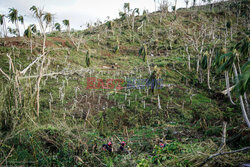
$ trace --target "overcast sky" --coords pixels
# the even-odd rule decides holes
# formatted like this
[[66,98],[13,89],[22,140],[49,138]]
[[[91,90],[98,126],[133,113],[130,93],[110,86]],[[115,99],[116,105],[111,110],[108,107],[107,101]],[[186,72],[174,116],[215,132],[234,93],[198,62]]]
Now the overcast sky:
[[[70,19],[71,28],[77,29],[81,29],[80,26],[85,26],[87,22],[95,23],[97,19],[102,21],[106,20],[108,15],[112,19],[117,18],[119,11],[121,11],[124,3],[129,1],[131,8],[140,8],[141,13],[144,9],[148,9],[151,12],[155,10],[155,5],[154,0],[0,0],[0,13],[7,15],[9,8],[13,7],[18,9],[20,15],[24,15],[25,20],[25,24],[28,25],[36,22],[32,16],[32,14],[29,10],[30,7],[34,5],[41,8],[44,8],[44,11],[51,12],[49,13],[55,14],[55,21],[60,23],[64,19]],[[178,0],[177,7],[185,7],[184,0]],[[174,4],[174,0],[168,0],[172,1],[172,5]],[[8,27],[12,24],[8,23]]]

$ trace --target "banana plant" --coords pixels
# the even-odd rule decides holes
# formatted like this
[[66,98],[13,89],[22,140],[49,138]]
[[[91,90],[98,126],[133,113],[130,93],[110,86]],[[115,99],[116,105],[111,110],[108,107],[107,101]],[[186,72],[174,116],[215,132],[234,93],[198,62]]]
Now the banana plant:
[[[247,37],[245,38],[238,43],[236,44],[235,49],[237,50],[236,55],[237,63],[239,71],[239,77],[241,77],[241,75],[245,76],[247,79],[247,74],[243,75],[242,73],[242,70],[246,70],[243,72],[245,73],[249,73],[249,72],[246,67],[248,66],[246,65],[241,68],[243,68],[241,71],[240,64],[240,63],[243,59],[244,60],[248,59],[248,63],[250,59],[249,58],[249,38]],[[245,101],[247,110],[250,115],[249,103],[248,102],[247,96],[245,91],[243,95]],[[239,80],[240,82],[240,79]]]
[[[220,66],[219,71],[229,71],[233,69],[236,80],[236,85],[238,85],[238,89],[240,87],[244,87],[244,83],[242,86],[242,82],[240,82],[238,71],[235,64],[237,59],[236,56],[237,52],[236,47],[237,49],[238,43],[231,51],[221,56],[221,59],[225,59],[225,62]],[[241,95],[239,95],[240,104],[243,117],[248,127],[250,128],[250,122],[248,118],[248,116],[246,110],[249,110],[249,106],[246,98],[244,103],[243,96]],[[239,49],[244,52],[241,53],[245,54],[246,48],[242,47]],[[245,77],[247,78],[249,74],[248,73]],[[248,83],[248,80],[245,82]],[[243,94],[246,92],[242,92]],[[245,46],[244,44],[243,46]]]
[[242,67],[241,69],[242,73],[240,74],[238,78],[239,82],[236,85],[234,90],[236,91],[237,95],[244,95],[249,89],[250,91],[250,60],[248,60]]
[[[230,88],[229,73],[233,72],[232,71],[232,68],[227,68],[231,66],[229,64],[233,65],[230,63],[228,63],[232,60],[228,59],[226,52],[226,50],[224,47],[221,51],[217,52],[216,59],[216,65],[218,68],[218,73],[220,73],[224,72],[225,79],[226,85],[227,94],[230,101],[234,106],[236,104],[233,102],[230,90]],[[228,67],[225,66],[227,65]]]

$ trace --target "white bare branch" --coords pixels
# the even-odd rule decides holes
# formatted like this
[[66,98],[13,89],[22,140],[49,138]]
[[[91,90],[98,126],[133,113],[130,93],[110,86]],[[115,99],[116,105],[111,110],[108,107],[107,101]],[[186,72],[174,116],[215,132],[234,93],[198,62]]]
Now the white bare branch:
[[34,64],[42,58],[45,54],[43,54],[38,57],[30,64],[22,71],[21,70],[20,74],[24,75]]

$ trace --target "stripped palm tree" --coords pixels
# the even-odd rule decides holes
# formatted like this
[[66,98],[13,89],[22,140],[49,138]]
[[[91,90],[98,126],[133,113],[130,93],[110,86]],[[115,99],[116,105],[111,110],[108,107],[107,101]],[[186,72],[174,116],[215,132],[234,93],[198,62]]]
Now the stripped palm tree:
[[187,10],[188,6],[189,0],[185,0],[186,8]]
[[69,20],[66,19],[62,21],[64,25],[67,29],[67,32],[70,33],[70,24]]
[[52,29],[52,24],[53,18],[52,14],[48,12],[47,11],[44,15],[43,19],[45,22],[45,29],[47,29],[48,27],[50,33]]
[[23,26],[25,31],[24,17],[23,16],[19,16],[18,19]]
[[177,7],[177,0],[175,0],[175,7],[174,5],[175,10],[173,11],[175,11],[175,15],[176,15]]
[[9,8],[9,15],[8,16],[11,22],[14,23],[15,23],[17,32],[17,35],[20,36],[20,32],[18,20],[18,13],[17,9],[13,8]]
[[7,30],[6,26],[5,15],[0,14],[0,25],[2,26],[4,37],[7,37]]
[[37,19],[40,27],[40,31],[41,30],[44,35],[46,31],[44,24],[43,26],[43,20],[44,12],[40,9],[35,6],[33,6],[29,9],[33,12],[33,14]]
[[46,25],[46,29],[51,25],[52,21],[52,14],[47,12],[47,13],[44,14],[43,20],[45,21]]
[[24,36],[28,38],[30,41],[30,49],[32,54],[32,34],[31,25],[29,26],[28,27],[24,32]]

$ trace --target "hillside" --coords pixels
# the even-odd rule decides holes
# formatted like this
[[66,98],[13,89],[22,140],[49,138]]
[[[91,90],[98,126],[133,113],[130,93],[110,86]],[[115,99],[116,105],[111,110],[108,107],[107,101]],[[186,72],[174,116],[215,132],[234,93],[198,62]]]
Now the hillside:
[[[0,38],[0,67],[3,72],[0,75],[0,166],[132,166],[200,166],[209,156],[219,152],[225,152],[249,147],[250,131],[242,115],[242,109],[240,105],[239,94],[235,91],[231,91],[233,105],[227,95],[222,93],[226,88],[225,75],[229,75],[229,83],[231,87],[237,83],[232,68],[222,69],[223,63],[228,62],[229,58],[222,59],[223,55],[233,52],[236,56],[233,60],[239,69],[249,61],[248,1],[243,0],[236,2],[232,1],[178,10],[175,16],[174,12],[160,11],[138,15],[132,9],[120,16],[122,18],[93,25],[83,31],[47,33],[45,53],[43,55],[43,37],[36,34],[30,39],[22,37]],[[248,149],[247,151],[221,155],[205,162],[205,166],[238,166],[244,163],[249,163],[250,153]],[[150,87],[128,88],[129,83],[148,79],[154,70],[157,74],[157,78],[162,79],[161,88],[152,93]],[[102,151],[102,145],[111,141],[113,144],[114,152]],[[126,151],[122,152],[117,151],[122,141],[126,143]],[[249,82],[246,82],[246,99],[249,99]],[[114,89],[111,85],[104,85],[108,79],[113,80]],[[89,82],[91,77],[97,79],[95,86]],[[40,57],[27,71],[23,70],[39,57]],[[162,149],[158,142],[162,140],[166,146]],[[123,89],[115,89],[120,83]],[[250,70],[245,72],[249,77]],[[30,45],[32,39],[32,54]],[[249,119],[249,111],[246,107]],[[39,92],[37,97],[37,87]]]

